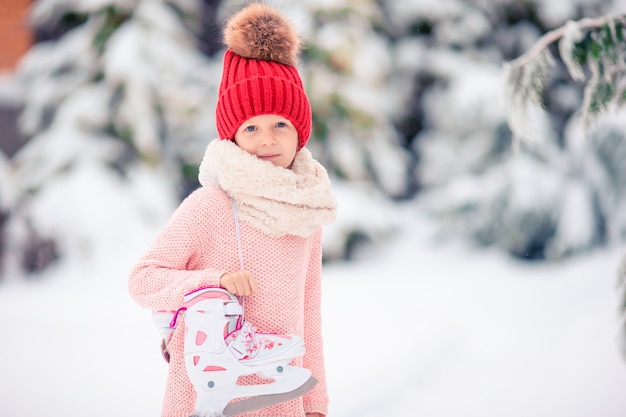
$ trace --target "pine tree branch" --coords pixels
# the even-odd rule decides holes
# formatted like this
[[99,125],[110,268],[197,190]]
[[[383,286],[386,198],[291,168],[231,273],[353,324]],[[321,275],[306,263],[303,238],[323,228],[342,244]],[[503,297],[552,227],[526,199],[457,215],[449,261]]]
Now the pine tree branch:
[[626,23],[626,14],[616,14],[614,15],[609,15],[596,18],[584,18],[577,21],[569,21],[564,25],[551,31],[547,32],[525,53],[509,63],[509,65],[520,66],[526,65],[538,55],[552,44],[563,38],[567,31],[571,30],[571,23],[575,23],[580,28],[587,30],[593,30],[598,29],[612,22],[621,22]]
[[591,77],[585,87],[584,100],[580,111],[584,126],[588,128],[598,115],[607,109],[611,101],[616,100],[618,106],[623,106],[626,92],[620,85],[620,80],[626,79],[626,44],[623,31],[626,27],[626,13],[595,18],[586,18],[576,21],[569,21],[564,25],[545,34],[526,53],[504,65],[505,79],[505,99],[508,121],[514,136],[514,145],[521,138],[529,138],[531,129],[529,114],[534,106],[536,110],[543,111],[542,96],[550,67],[554,66],[554,58],[548,48],[557,41],[560,57],[573,81],[584,82],[586,78],[582,64],[588,65]]

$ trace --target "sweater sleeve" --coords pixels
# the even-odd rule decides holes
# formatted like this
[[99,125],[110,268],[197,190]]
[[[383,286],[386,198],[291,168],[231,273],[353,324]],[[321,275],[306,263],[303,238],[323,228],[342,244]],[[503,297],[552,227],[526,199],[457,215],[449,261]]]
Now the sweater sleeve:
[[328,400],[322,336],[321,298],[322,292],[321,284],[322,250],[321,238],[322,232],[321,227],[313,237],[305,291],[305,319],[304,336],[306,351],[304,358],[304,367],[310,369],[318,382],[314,388],[303,397],[305,413],[317,412],[327,416]]
[[225,271],[210,268],[202,269],[193,269],[205,243],[199,238],[197,220],[197,212],[203,198],[206,198],[206,193],[197,190],[182,202],[173,214],[168,224],[155,239],[147,251],[132,270],[128,282],[128,286],[131,297],[142,307],[157,310],[176,310],[184,303],[184,295],[199,288],[219,285],[219,280]]

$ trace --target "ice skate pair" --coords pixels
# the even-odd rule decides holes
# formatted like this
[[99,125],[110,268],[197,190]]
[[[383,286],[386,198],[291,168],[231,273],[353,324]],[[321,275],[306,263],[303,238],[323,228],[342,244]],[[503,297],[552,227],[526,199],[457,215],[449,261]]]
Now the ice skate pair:
[[[205,288],[186,295],[184,306],[178,311],[184,315],[185,328],[184,343],[184,359],[189,378],[197,394],[196,411],[192,417],[233,416],[299,397],[309,391],[316,383],[309,370],[289,365],[292,359],[305,354],[304,341],[298,336],[260,333],[249,323],[243,320],[243,309],[236,296],[221,288]],[[256,385],[238,385],[237,381],[239,377],[254,374],[274,382]],[[170,312],[154,313],[155,323],[162,321],[165,316],[172,317]],[[168,327],[175,328],[177,312]],[[167,328],[163,337],[167,337]],[[237,401],[231,400],[248,397]]]

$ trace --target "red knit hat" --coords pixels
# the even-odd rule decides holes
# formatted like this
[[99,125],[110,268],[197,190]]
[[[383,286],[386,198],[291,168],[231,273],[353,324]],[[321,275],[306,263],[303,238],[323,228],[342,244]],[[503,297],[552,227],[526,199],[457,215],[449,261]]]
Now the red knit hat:
[[237,130],[245,120],[258,115],[273,114],[285,117],[294,124],[298,134],[298,150],[305,146],[310,136],[312,123],[311,108],[296,66],[300,44],[298,36],[289,21],[279,12],[263,4],[255,3],[247,6],[229,20],[224,31],[224,42],[228,48],[224,57],[224,64],[216,110],[216,118],[217,130],[221,139],[233,140]]

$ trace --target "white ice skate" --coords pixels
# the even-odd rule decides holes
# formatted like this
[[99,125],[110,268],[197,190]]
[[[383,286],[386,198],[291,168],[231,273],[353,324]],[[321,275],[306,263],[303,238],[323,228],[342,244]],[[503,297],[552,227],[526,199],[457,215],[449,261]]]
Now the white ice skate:
[[[185,323],[184,356],[188,376],[197,393],[196,410],[193,417],[233,416],[299,397],[309,391],[317,382],[309,370],[289,365],[292,359],[303,355],[305,351],[303,340],[298,336],[259,333],[247,322],[243,320],[243,309],[236,296],[221,288],[207,288],[187,294],[182,310]],[[253,374],[274,381],[257,385],[239,385],[237,381],[239,377]]]

